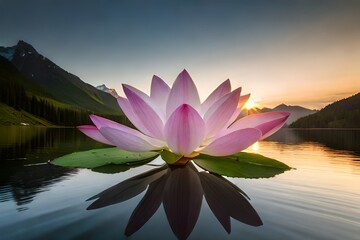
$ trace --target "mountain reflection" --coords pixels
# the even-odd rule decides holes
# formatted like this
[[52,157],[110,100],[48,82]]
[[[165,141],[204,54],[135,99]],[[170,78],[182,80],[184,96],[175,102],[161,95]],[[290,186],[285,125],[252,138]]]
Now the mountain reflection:
[[77,173],[77,169],[64,168],[51,165],[46,162],[49,160],[76,151],[89,149],[104,146],[89,139],[76,129],[72,128],[50,128],[25,126],[21,127],[17,126],[9,126],[5,127],[0,127],[0,202],[14,201],[18,206],[22,206],[22,209],[27,209],[23,205],[30,203],[35,197],[39,193],[50,189],[52,184],[61,181],[71,175]]
[[45,164],[33,165],[23,167],[19,169],[7,180],[6,184],[2,184],[0,180],[0,202],[11,201],[15,201],[18,206],[25,205],[31,202],[35,197],[39,193],[48,190],[52,184],[61,181],[71,175],[76,173],[78,171],[75,169],[70,169],[54,166],[50,164],[46,163]]
[[314,142],[319,143],[331,149],[336,150],[346,150],[354,152],[357,155],[359,155],[360,149],[360,129],[294,129],[284,128],[279,131],[265,140],[266,141],[273,141],[288,144],[300,144],[308,142]]
[[248,196],[238,187],[223,177],[206,172],[199,172],[190,161],[186,166],[165,166],[149,171],[128,179],[92,197],[88,200],[98,199],[88,207],[88,210],[100,208],[123,202],[134,197],[147,189],[146,193],[133,212],[129,220],[125,231],[125,235],[130,236],[141,228],[154,214],[162,203],[169,223],[175,235],[180,239],[186,239],[191,233],[198,219],[200,213],[203,196],[204,196],[210,208],[218,220],[227,232],[230,233],[231,229],[230,217],[248,225],[257,226],[263,225],[259,216],[248,200]]

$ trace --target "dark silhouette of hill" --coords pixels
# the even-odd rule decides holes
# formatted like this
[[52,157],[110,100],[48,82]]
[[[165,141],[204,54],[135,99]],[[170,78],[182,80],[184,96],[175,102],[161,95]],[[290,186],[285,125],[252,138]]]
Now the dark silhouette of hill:
[[328,105],[316,113],[302,118],[291,124],[290,127],[297,128],[360,128],[360,92],[354,95],[345,99],[340,100]]

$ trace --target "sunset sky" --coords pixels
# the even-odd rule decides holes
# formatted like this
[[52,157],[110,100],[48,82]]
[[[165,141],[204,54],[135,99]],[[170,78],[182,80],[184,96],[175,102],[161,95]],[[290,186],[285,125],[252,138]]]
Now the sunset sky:
[[234,88],[242,86],[243,92],[252,94],[251,99],[260,106],[273,107],[281,103],[300,105],[311,108],[320,108],[331,102],[351,95],[360,91],[360,1],[341,0],[337,1],[326,0],[242,1],[119,1],[82,1],[0,0],[0,46],[13,46],[21,39],[31,44],[41,53],[66,70],[78,76],[84,81],[96,86],[104,83],[109,87],[116,88],[121,95],[121,83],[127,83],[149,93],[151,76],[155,73],[171,85],[182,69],[186,68],[197,84],[202,100],[219,84],[229,77]]

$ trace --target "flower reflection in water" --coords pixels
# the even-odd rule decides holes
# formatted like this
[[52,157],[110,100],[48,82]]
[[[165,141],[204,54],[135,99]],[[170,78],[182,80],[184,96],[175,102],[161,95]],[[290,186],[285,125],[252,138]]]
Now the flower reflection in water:
[[146,193],[131,215],[125,231],[125,235],[130,236],[142,227],[154,214],[162,203],[169,223],[175,235],[180,239],[186,239],[191,233],[199,217],[203,195],[212,211],[227,232],[230,233],[231,229],[230,217],[248,225],[255,226],[261,226],[262,222],[258,214],[248,201],[249,197],[239,188],[235,185],[221,176],[209,173],[204,171],[200,172],[196,169],[192,162],[188,162],[185,166],[170,166],[166,165],[141,174],[126,180],[99,193],[87,200],[92,200],[97,199],[88,208],[88,210],[100,208],[126,201],[134,197],[147,189]]

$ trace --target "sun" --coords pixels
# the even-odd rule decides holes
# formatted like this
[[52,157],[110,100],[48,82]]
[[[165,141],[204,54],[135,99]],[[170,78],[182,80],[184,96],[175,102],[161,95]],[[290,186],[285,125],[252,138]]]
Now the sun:
[[249,110],[255,108],[257,105],[254,101],[250,100],[248,100],[244,107],[245,109]]

